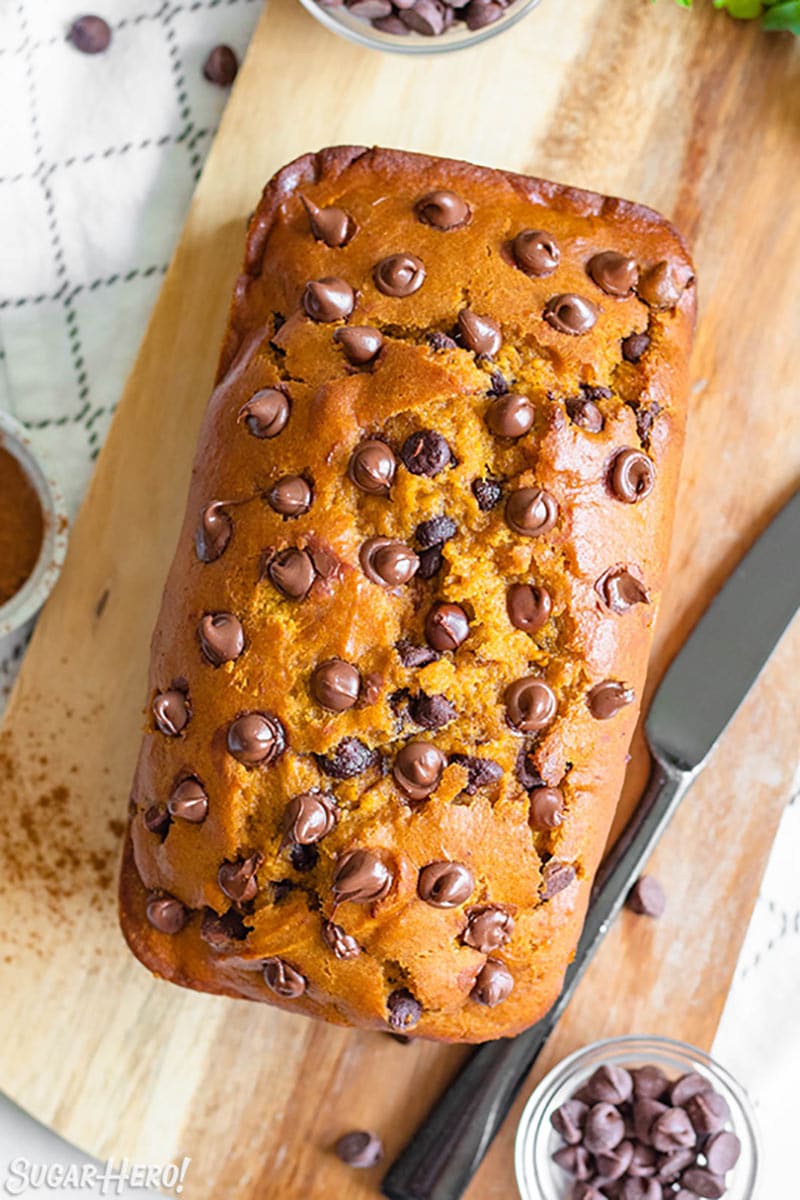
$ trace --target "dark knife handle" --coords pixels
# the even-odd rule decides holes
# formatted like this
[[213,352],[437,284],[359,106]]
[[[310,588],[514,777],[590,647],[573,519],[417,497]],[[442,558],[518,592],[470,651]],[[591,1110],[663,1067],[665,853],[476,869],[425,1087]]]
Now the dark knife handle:
[[693,778],[691,774],[679,771],[654,758],[649,783],[630,822],[598,874],[582,935],[573,961],[566,972],[563,989],[554,1006],[542,1020],[519,1036],[479,1045],[384,1177],[381,1192],[391,1200],[458,1200],[463,1195],[511,1107],[525,1079],[569,1001],[590,960]]

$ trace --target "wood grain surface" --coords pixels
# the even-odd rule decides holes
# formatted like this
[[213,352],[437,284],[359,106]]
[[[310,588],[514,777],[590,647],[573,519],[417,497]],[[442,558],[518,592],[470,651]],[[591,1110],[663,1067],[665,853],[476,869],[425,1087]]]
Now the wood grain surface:
[[[248,213],[264,180],[299,152],[338,142],[383,143],[535,173],[649,203],[670,215],[694,243],[702,309],[693,367],[694,389],[670,580],[651,669],[654,682],[717,586],[800,478],[800,400],[796,354],[800,300],[800,209],[793,194],[800,160],[800,58],[791,38],[732,23],[700,3],[694,13],[642,0],[547,0],[514,31],[484,46],[436,59],[383,56],[337,41],[290,0],[269,0],[237,84],[78,522],[63,577],[37,629],[0,735],[0,1019],[0,1086],[33,1114],[90,1151],[155,1162],[191,1155],[184,1195],[193,1200],[224,1195],[230,1200],[363,1200],[376,1194],[380,1171],[353,1172],[328,1153],[332,1139],[350,1127],[376,1128],[394,1155],[459,1062],[463,1051],[330,1028],[260,1006],[192,994],[153,980],[127,953],[116,927],[114,879],[131,775],[141,729],[149,635],[182,510],[198,424],[208,395]],[[579,1044],[616,1032],[658,1032],[710,1045],[796,762],[800,628],[795,624],[656,853],[654,867],[669,891],[669,912],[658,924],[625,914],[598,955],[536,1073]],[[514,1194],[509,1120],[469,1193],[472,1200],[506,1200]],[[645,770],[640,747],[633,759],[619,820],[631,809]]]

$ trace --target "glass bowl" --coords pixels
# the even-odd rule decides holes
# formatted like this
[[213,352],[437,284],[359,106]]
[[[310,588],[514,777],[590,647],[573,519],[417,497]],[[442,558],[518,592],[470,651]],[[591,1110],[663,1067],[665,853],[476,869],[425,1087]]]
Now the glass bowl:
[[474,31],[469,30],[463,22],[456,22],[444,33],[438,36],[426,36],[413,31],[405,35],[389,34],[374,28],[368,20],[351,15],[344,4],[321,5],[315,0],[300,0],[303,7],[328,29],[347,39],[369,48],[409,55],[439,53],[460,49],[480,43],[513,26],[539,4],[541,0],[514,0],[498,21]]
[[[691,1071],[707,1077],[728,1103],[731,1113],[730,1129],[739,1137],[742,1147],[740,1159],[728,1176],[729,1186],[724,1200],[755,1200],[757,1180],[762,1153],[752,1105],[745,1091],[728,1072],[703,1051],[682,1042],[655,1036],[624,1036],[595,1043],[574,1053],[562,1061],[539,1083],[530,1097],[521,1116],[515,1143],[515,1170],[521,1200],[568,1200],[573,1181],[552,1159],[552,1153],[564,1144],[550,1123],[551,1114],[583,1085],[596,1068],[606,1063],[628,1068],[651,1064],[659,1066],[671,1079]],[[664,1196],[668,1200],[672,1193],[665,1189]]]

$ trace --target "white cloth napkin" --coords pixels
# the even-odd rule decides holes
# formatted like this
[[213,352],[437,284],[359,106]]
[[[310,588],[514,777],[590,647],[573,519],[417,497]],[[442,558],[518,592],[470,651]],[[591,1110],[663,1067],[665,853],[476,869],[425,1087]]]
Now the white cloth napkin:
[[[33,430],[55,464],[72,513],[77,509],[163,276],[227,94],[202,77],[202,64],[213,45],[226,42],[242,57],[259,11],[258,0],[96,0],[96,7],[113,27],[110,50],[90,58],[65,43],[65,32],[82,7],[74,0],[0,0],[0,313],[0,403]],[[800,993],[800,893],[794,860],[800,847],[800,803],[787,809],[715,1046],[716,1054],[751,1091],[761,1114],[770,1175],[763,1196],[785,1196],[793,1175],[796,1072],[800,1057],[797,997]],[[18,664],[15,660],[0,664],[0,705]]]

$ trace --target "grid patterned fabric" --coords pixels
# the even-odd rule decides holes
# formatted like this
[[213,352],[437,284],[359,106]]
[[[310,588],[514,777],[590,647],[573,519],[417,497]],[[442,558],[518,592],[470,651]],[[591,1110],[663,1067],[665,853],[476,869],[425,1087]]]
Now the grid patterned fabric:
[[[107,18],[114,34],[109,50],[95,57],[83,56],[65,42],[66,29],[83,8],[79,0],[0,0],[0,405],[26,424],[55,469],[72,514],[76,511],[151,310],[227,94],[202,78],[202,63],[212,46],[226,42],[242,57],[259,12],[259,0],[97,0],[87,5]],[[786,813],[747,937],[714,1051],[750,1089],[759,1109],[767,1147],[763,1196],[784,1196],[793,1176],[794,1066],[800,1059],[796,998],[800,991],[800,904],[794,859],[800,840],[800,804],[796,796]],[[0,710],[25,648],[20,643],[0,666]],[[21,1127],[16,1146],[32,1137]],[[691,903],[691,898],[675,896],[672,904]]]

